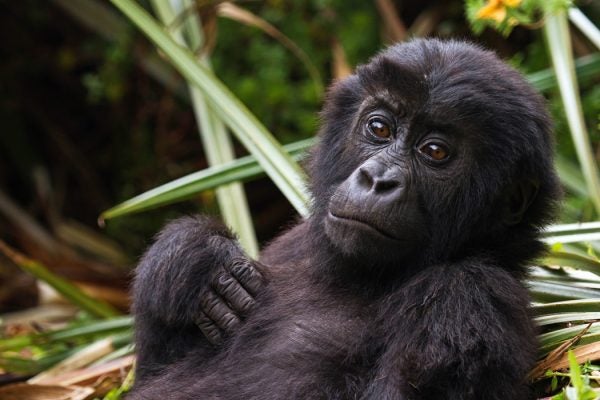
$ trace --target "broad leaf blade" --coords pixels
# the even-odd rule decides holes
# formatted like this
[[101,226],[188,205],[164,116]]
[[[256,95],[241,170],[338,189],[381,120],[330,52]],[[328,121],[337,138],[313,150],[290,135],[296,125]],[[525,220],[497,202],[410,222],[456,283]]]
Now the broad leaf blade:
[[[215,188],[221,185],[237,181],[247,181],[261,176],[264,172],[253,156],[247,156],[232,162],[209,168],[190,174],[150,190],[105,211],[100,216],[101,220],[108,219],[143,211],[174,203],[192,198],[202,191]],[[284,146],[284,149],[297,159],[301,158],[303,153],[314,143],[314,139],[307,139]]]

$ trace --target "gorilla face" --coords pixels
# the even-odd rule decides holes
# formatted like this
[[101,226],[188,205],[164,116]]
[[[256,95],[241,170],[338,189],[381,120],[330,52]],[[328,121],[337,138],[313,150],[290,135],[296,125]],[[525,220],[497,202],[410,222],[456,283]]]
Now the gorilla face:
[[[324,230],[331,243],[345,255],[373,260],[413,256],[434,252],[436,258],[448,258],[468,241],[497,240],[517,226],[533,228],[542,220],[550,198],[555,196],[556,184],[546,171],[551,169],[551,143],[548,120],[541,100],[514,70],[499,62],[493,54],[471,47],[441,46],[435,41],[417,41],[389,49],[358,69],[357,74],[334,86],[326,104],[320,145],[314,156],[312,176],[322,177],[313,182],[317,211],[321,208]],[[536,199],[541,186],[549,190],[548,196]],[[527,211],[535,202],[546,204]],[[495,75],[504,77],[500,82],[489,77]],[[452,57],[446,57],[445,51],[451,51]],[[419,51],[410,51],[419,46]]]
[[328,204],[328,212],[325,218],[325,232],[343,253],[350,255],[362,253],[370,257],[375,255],[370,250],[393,252],[395,256],[406,256],[420,248],[431,235],[430,230],[436,229],[434,220],[430,214],[424,201],[447,194],[455,188],[447,182],[454,177],[461,177],[467,164],[460,134],[449,126],[440,126],[433,123],[434,119],[417,114],[423,109],[421,104],[406,105],[403,99],[385,98],[372,96],[367,98],[361,108],[352,133],[355,146],[360,149],[359,164],[354,170],[335,190]]

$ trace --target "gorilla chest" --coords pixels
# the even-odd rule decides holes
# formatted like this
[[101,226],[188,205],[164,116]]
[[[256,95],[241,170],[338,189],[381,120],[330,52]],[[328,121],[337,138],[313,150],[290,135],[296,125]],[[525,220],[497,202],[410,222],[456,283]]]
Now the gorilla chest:
[[366,309],[356,306],[329,304],[306,304],[302,302],[289,308],[289,314],[278,322],[276,331],[272,337],[274,344],[272,348],[277,354],[276,358],[271,357],[271,362],[277,360],[278,366],[287,369],[298,371],[299,366],[306,369],[305,373],[316,375],[323,374],[330,376],[334,374],[340,375],[340,379],[352,379],[351,375],[366,376],[375,364],[377,355],[376,345],[377,341],[373,339],[373,332],[371,319]]

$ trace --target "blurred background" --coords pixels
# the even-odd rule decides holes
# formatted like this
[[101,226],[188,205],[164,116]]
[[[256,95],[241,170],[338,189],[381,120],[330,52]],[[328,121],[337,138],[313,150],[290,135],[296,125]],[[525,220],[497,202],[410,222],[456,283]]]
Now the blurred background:
[[[111,341],[99,357],[70,367],[70,372],[111,365],[107,372],[70,380],[54,373],[27,386],[7,386],[3,395],[30,398],[75,386],[68,398],[118,397],[127,385],[121,386],[131,363],[130,341],[127,290],[135,262],[165,221],[187,213],[224,214],[252,254],[303,213],[303,193],[294,201],[255,166],[242,165],[246,203],[238,185],[227,185],[228,192],[214,190],[217,184],[229,181],[228,168],[207,177],[196,172],[223,163],[233,168],[232,159],[250,154],[236,131],[231,142],[215,145],[226,133],[216,103],[182,77],[169,49],[158,49],[123,10],[127,2],[98,0],[0,1],[0,124],[0,384],[26,380],[108,337]],[[566,1],[398,0],[213,1],[137,1],[172,40],[184,44],[196,61],[210,69],[281,144],[291,144],[297,160],[316,132],[325,88],[332,80],[342,78],[389,43],[427,36],[467,39],[493,50],[524,74],[545,96],[555,121],[557,165],[567,193],[560,223],[595,222],[600,211],[600,189],[596,163],[600,154],[600,30],[600,1],[584,0],[572,4]],[[541,288],[540,303],[593,299],[591,307],[566,310],[597,313],[600,284],[597,275],[584,277],[548,268],[537,281],[565,284],[564,292]],[[585,261],[547,263],[599,272],[595,241],[599,226],[589,225],[584,229],[559,227],[561,235],[585,235],[577,240],[551,239],[556,258],[581,257]],[[541,385],[540,393],[555,394],[574,377],[554,375]],[[551,327],[557,330],[600,319],[600,315],[584,315]],[[555,338],[543,354],[577,336],[581,330]],[[288,178],[292,181],[298,170],[291,160]],[[47,336],[54,331],[67,332],[67,339]],[[204,135],[210,120],[217,136]],[[599,343],[591,324],[589,343]],[[592,363],[583,375],[594,377]],[[134,197],[153,189],[144,199]],[[236,198],[234,204],[227,204],[227,196]],[[564,99],[575,93],[575,103]],[[185,182],[176,180],[194,173]]]

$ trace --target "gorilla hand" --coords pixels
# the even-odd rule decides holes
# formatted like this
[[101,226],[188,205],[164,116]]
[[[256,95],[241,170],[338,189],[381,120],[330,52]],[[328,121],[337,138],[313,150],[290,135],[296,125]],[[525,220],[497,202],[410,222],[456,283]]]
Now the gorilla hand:
[[243,319],[255,304],[255,297],[264,285],[264,277],[257,267],[259,263],[246,258],[234,258],[222,265],[216,270],[210,286],[201,295],[200,310],[196,323],[207,339],[214,345],[220,344],[224,337],[234,332]]
[[210,358],[216,351],[215,345],[221,343],[225,336],[232,334],[253,306],[255,299],[265,281],[260,264],[251,260],[243,251],[232,233],[219,221],[206,217],[184,217],[170,223],[158,234],[154,243],[142,258],[137,270],[133,291],[134,301],[136,345],[139,363],[138,376],[143,380],[159,373],[166,366],[181,358],[193,348]]

